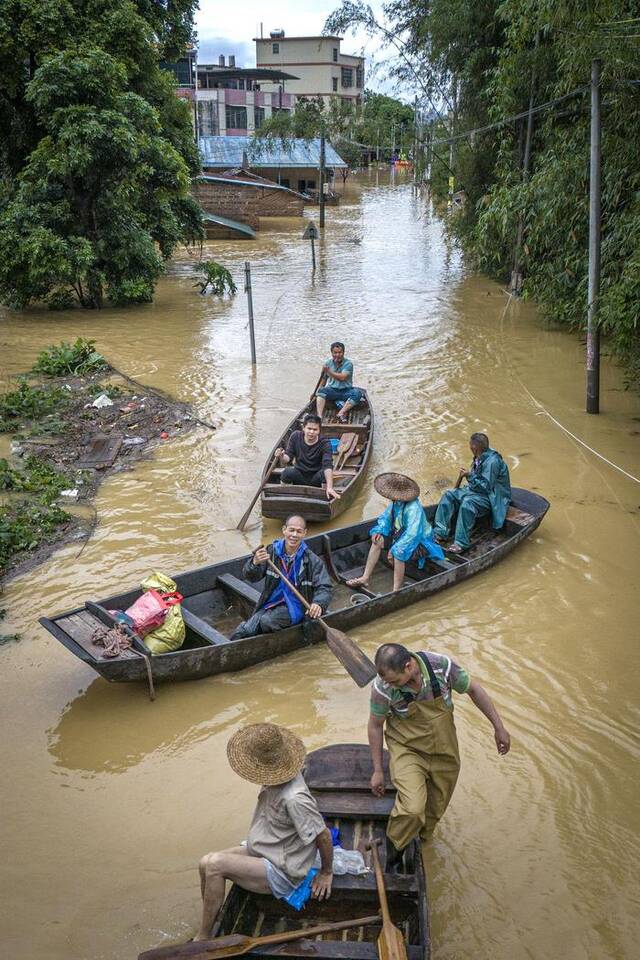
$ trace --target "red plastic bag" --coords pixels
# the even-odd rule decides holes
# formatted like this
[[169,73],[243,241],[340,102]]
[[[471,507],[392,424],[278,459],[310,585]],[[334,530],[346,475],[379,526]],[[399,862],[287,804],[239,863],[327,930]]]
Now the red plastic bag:
[[180,603],[183,598],[179,592],[161,593],[153,588],[144,592],[140,598],[124,612],[133,620],[133,630],[142,638],[163,623],[170,607]]

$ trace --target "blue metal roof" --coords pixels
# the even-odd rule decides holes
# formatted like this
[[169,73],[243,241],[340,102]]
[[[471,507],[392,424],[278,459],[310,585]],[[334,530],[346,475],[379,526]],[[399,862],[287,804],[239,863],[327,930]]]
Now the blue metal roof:
[[[243,152],[246,152],[249,165],[256,169],[263,167],[285,167],[318,168],[320,164],[320,138],[310,140],[294,139],[283,142],[277,139],[260,140],[252,137],[234,136],[210,136],[199,138],[199,145],[203,167],[215,168],[242,167]],[[329,142],[325,144],[325,159],[326,167],[348,167]]]

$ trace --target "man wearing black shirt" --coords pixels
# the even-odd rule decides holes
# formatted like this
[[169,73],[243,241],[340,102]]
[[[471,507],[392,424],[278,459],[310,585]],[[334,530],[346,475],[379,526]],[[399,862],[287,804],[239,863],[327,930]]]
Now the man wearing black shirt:
[[294,431],[289,438],[286,451],[281,448],[275,451],[284,465],[295,461],[295,466],[286,467],[281,476],[281,482],[287,484],[315,486],[320,487],[326,482],[326,495],[329,500],[339,499],[340,495],[333,487],[333,453],[330,441],[325,438],[320,439],[321,418],[314,414],[308,414],[304,419],[302,431]]

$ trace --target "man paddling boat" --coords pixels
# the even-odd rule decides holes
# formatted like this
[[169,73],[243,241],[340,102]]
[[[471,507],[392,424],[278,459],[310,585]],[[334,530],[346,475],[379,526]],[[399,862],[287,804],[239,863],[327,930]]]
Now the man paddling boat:
[[320,900],[329,898],[332,886],[333,848],[331,834],[301,773],[306,751],[303,742],[289,729],[270,723],[248,725],[235,733],[228,742],[227,753],[230,766],[243,779],[262,786],[245,845],[205,855],[199,865],[203,906],[201,924],[196,940],[208,939],[224,900],[226,880],[230,881],[251,892],[288,900],[305,883],[319,853],[320,866],[310,882],[311,896]]
[[373,482],[376,491],[392,502],[369,531],[372,541],[363,575],[346,581],[350,587],[362,586],[366,587],[384,548],[388,549],[388,558],[393,566],[393,591],[399,590],[403,584],[406,562],[412,560],[421,568],[428,557],[445,558],[442,549],[433,541],[431,528],[419,499],[420,489],[415,481],[400,473],[391,472],[378,475]]
[[307,616],[312,620],[317,619],[328,609],[332,595],[331,581],[323,560],[307,547],[304,541],[307,531],[306,521],[302,516],[292,515],[287,518],[283,527],[283,538],[266,547],[261,546],[245,564],[242,572],[245,579],[254,582],[264,579],[264,585],[253,615],[237,627],[229,639],[234,640],[283,629],[291,625],[304,622],[305,614],[304,606],[266,561],[271,560],[301,593],[310,605]]
[[388,747],[391,779],[398,793],[387,825],[387,871],[392,872],[400,866],[404,850],[417,836],[424,843],[430,839],[452,796],[460,768],[458,744],[453,715],[453,691],[467,695],[492,724],[498,753],[505,756],[510,748],[510,736],[486,691],[461,667],[445,655],[424,651],[414,654],[401,644],[389,643],[381,646],[374,657],[378,673],[371,690],[368,736],[374,772],[371,778],[371,789],[375,796],[384,796],[383,747],[383,730]]
[[[441,542],[447,539],[454,527],[454,541],[449,550],[453,553],[460,553],[469,548],[471,534],[478,519],[490,515],[492,528],[496,530],[502,529],[511,498],[511,487],[508,467],[500,454],[489,447],[489,439],[485,433],[473,433],[470,438],[470,447],[473,459],[470,469],[461,468],[456,488],[448,490],[442,495],[435,515],[434,534],[437,540]],[[467,481],[467,487],[461,486],[463,480]]]
[[320,437],[322,418],[315,414],[307,414],[304,419],[302,430],[293,431],[289,439],[286,449],[278,448],[275,452],[275,456],[280,457],[280,463],[295,465],[284,468],[281,477],[281,483],[286,484],[303,485],[320,487],[326,483],[326,495],[329,500],[340,499],[340,495],[335,489],[333,483],[333,450],[329,439]]

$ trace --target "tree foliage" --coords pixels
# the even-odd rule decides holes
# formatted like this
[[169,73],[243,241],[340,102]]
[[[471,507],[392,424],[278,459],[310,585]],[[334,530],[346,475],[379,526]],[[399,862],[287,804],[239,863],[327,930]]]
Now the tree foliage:
[[66,307],[75,300],[88,307],[99,307],[106,295],[114,304],[149,301],[165,261],[180,241],[202,236],[200,210],[189,195],[189,178],[200,169],[187,106],[176,98],[171,78],[158,67],[162,55],[176,55],[190,37],[195,2],[187,0],[167,4],[111,0],[8,0],[0,8],[0,74],[9,81],[0,88],[0,159],[3,175],[0,185],[0,298],[17,309],[39,299],[54,307]]
[[[523,219],[523,242],[519,255],[524,273],[524,296],[536,298],[549,318],[579,328],[585,325],[587,310],[589,152],[590,127],[588,86],[594,57],[602,60],[602,279],[599,306],[601,324],[613,349],[628,365],[631,380],[640,385],[640,179],[640,108],[638,63],[640,14],[636,0],[596,0],[588,4],[575,0],[392,0],[384,6],[384,22],[377,21],[365,3],[344,2],[327,23],[327,29],[340,32],[357,25],[388,40],[395,55],[387,65],[389,74],[405,84],[410,82],[421,98],[441,115],[434,131],[436,139],[448,140],[452,124],[456,135],[527,111],[531,95],[536,105],[577,93],[535,114],[529,177],[522,171],[526,118],[456,140],[453,152],[456,181],[465,191],[469,202],[451,223],[482,269],[506,281],[513,266],[518,220]],[[436,193],[447,192],[448,145],[441,143],[435,150],[432,185]]]

